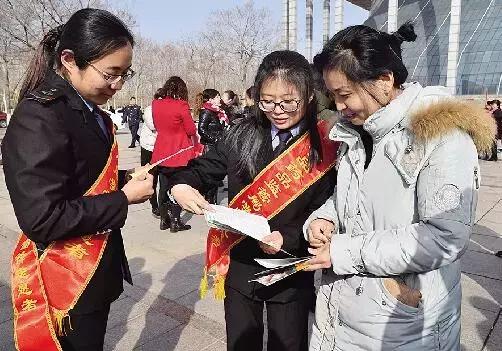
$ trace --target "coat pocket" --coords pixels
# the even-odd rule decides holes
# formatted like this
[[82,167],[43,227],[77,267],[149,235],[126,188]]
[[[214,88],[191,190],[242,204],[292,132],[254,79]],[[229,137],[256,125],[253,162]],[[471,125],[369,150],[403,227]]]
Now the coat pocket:
[[[417,315],[423,308],[423,304],[421,298],[418,302],[417,306],[411,306],[401,301],[388,290],[385,284],[385,279],[394,279],[392,278],[381,278],[377,280],[378,287],[380,290],[382,299],[381,304],[383,308],[388,310],[393,314],[398,314],[403,313],[410,316]],[[414,289],[407,287],[410,289],[414,290]]]

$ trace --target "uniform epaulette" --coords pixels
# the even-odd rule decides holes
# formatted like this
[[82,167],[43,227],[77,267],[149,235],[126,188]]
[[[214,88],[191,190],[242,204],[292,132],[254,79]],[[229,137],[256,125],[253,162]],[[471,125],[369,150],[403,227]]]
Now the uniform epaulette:
[[39,102],[44,104],[48,103],[57,99],[63,95],[62,91],[56,88],[49,88],[51,89],[46,89],[33,91],[31,92],[27,95],[27,99],[35,100]]

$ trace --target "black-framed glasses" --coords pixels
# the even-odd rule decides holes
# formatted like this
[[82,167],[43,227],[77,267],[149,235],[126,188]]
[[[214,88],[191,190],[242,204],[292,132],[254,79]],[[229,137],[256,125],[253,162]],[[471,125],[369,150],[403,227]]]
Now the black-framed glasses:
[[279,106],[282,110],[283,111],[287,113],[297,111],[299,107],[302,100],[300,99],[292,99],[290,100],[283,100],[279,102],[275,102],[272,100],[260,100],[259,103],[259,107],[262,111],[267,112],[272,112],[275,110],[276,106]]
[[102,71],[96,67],[92,64],[86,61],[86,63],[90,66],[103,77],[104,80],[111,84],[113,84],[117,83],[122,80],[124,82],[128,81],[129,80],[134,77],[135,73],[135,71],[130,68],[126,71],[126,73],[119,75],[110,74]]

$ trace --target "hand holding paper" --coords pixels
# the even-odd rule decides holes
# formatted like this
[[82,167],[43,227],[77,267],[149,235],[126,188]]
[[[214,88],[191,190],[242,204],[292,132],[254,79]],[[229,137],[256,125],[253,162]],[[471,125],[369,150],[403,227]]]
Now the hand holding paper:
[[309,248],[308,251],[316,256],[305,263],[309,266],[304,269],[310,271],[331,267],[331,263],[330,248],[331,243],[329,242],[318,248]]
[[282,234],[278,231],[273,231],[272,233],[264,237],[263,236],[263,241],[259,243],[260,248],[266,253],[269,254],[275,254],[279,252],[282,247],[283,243],[283,238]]

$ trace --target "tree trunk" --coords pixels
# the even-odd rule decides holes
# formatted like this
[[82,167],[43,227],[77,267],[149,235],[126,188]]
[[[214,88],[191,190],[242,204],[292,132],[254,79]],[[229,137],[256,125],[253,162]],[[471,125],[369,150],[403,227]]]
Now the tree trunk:
[[11,106],[10,99],[11,96],[10,91],[10,79],[8,66],[8,62],[4,58],[2,61],[2,70],[4,74],[4,78],[3,97],[3,104],[4,110],[6,113],[10,113]]

